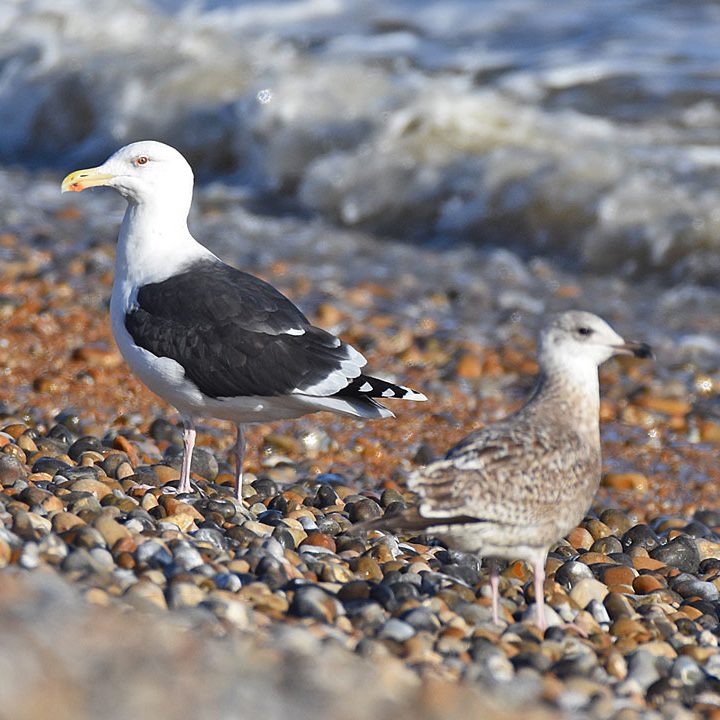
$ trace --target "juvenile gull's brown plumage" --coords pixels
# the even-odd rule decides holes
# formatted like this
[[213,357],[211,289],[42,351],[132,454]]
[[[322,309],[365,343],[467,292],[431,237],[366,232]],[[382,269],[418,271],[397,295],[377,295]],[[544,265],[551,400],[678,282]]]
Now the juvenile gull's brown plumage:
[[[562,538],[582,520],[599,485],[601,467],[598,366],[615,354],[649,357],[652,351],[646,344],[625,342],[604,320],[587,312],[573,311],[555,315],[541,332],[539,346],[540,375],[532,396],[518,412],[495,424],[476,430],[449,451],[446,457],[411,475],[408,487],[420,495],[420,503],[414,511],[368,523],[368,528],[395,528],[422,531],[442,538],[449,546],[490,558],[523,559],[533,564],[539,627],[545,628],[543,587],[545,561],[549,547]],[[496,563],[490,563],[494,622],[498,622],[498,581]]]

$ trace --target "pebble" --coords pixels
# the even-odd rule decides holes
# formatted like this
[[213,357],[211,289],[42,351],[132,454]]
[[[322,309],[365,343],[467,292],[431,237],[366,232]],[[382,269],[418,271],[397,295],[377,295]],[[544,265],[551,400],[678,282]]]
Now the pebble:
[[593,601],[597,601],[602,602],[608,594],[608,589],[605,584],[591,577],[581,579],[575,584],[570,592],[570,599],[574,602],[581,608],[585,609]]
[[674,567],[685,572],[693,573],[697,572],[700,562],[700,557],[695,540],[683,536],[679,536],[673,540],[650,551],[651,558],[661,561],[666,565]]

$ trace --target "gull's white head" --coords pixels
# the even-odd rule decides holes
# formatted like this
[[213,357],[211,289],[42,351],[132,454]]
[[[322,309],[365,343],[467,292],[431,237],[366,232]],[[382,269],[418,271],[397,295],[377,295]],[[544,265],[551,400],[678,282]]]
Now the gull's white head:
[[155,141],[140,141],[122,147],[98,167],[74,171],[64,179],[61,186],[62,192],[79,192],[88,188],[102,186],[114,188],[131,204],[145,204],[170,202],[174,207],[189,210],[194,181],[191,167],[181,153],[171,146]]
[[555,368],[581,364],[597,367],[614,355],[628,355],[644,358],[653,356],[648,344],[636,342],[627,342],[618,334],[601,318],[591,313],[582,311],[568,311],[554,316],[541,332],[539,346],[539,360],[541,368],[546,371]]

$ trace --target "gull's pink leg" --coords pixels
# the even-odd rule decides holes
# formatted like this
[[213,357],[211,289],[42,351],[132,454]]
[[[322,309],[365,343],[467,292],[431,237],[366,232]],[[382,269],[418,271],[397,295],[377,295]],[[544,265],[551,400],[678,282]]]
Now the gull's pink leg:
[[544,609],[545,607],[544,594],[545,566],[545,552],[537,557],[534,563],[534,586],[536,599],[537,621],[538,626],[543,632],[547,629]]
[[236,496],[239,501],[242,501],[243,479],[243,464],[246,445],[244,435],[243,425],[236,423],[237,437],[235,445],[236,467]]
[[182,419],[184,428],[183,435],[183,443],[184,449],[178,493],[187,493],[191,492],[190,477],[190,472],[193,449],[195,444],[196,432],[193,422],[190,418],[183,416]]
[[493,623],[498,626],[499,622],[499,572],[497,564],[492,558],[489,562],[490,570],[490,584],[492,596],[492,605]]

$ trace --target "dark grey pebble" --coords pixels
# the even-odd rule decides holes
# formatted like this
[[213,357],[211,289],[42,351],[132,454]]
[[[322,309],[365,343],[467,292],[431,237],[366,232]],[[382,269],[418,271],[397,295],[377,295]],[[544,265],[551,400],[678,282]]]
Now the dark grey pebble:
[[77,461],[84,452],[91,451],[100,452],[103,448],[101,441],[97,438],[93,436],[84,436],[75,441],[68,449],[67,453],[70,458]]
[[390,587],[384,584],[375,584],[371,586],[370,593],[370,598],[380,604],[387,610],[391,612],[397,607],[398,603],[394,593]]
[[252,484],[252,486],[256,493],[262,498],[275,497],[278,493],[278,486],[273,480],[263,477],[255,480]]
[[323,508],[335,505],[339,499],[339,497],[333,487],[327,483],[322,483],[318,488],[312,503],[314,507]]
[[345,507],[349,518],[352,523],[356,523],[380,517],[383,515],[383,511],[379,504],[370,498],[363,498],[355,502],[348,502]]
[[296,550],[295,539],[287,528],[281,525],[277,525],[273,530],[272,537],[278,541],[285,549]]
[[649,551],[657,547],[660,543],[660,539],[656,533],[647,525],[643,524],[639,524],[629,529],[622,537],[621,540],[623,548],[627,550],[632,547],[642,547]]
[[566,562],[557,569],[555,573],[555,581],[567,589],[571,589],[574,585],[582,579],[594,577],[593,572],[587,564],[571,560]]
[[36,460],[32,467],[32,472],[35,473],[42,472],[54,476],[58,471],[70,469],[70,465],[56,458],[47,456],[43,456]]
[[176,445],[182,445],[183,441],[183,434],[182,429],[163,418],[156,418],[151,424],[149,428],[149,435],[157,442],[162,441],[166,441]]
[[70,428],[62,424],[56,424],[50,428],[46,437],[56,441],[66,449],[76,440],[75,435]]
[[267,510],[260,513],[257,517],[258,521],[270,526],[275,526],[279,524],[283,519],[283,513],[277,510]]
[[687,524],[682,530],[683,533],[691,537],[700,538],[710,538],[714,536],[713,531],[708,526],[696,520]]
[[39,437],[34,440],[36,446],[40,452],[47,453],[51,456],[55,456],[66,453],[69,447],[67,443],[64,443],[60,440],[48,437]]
[[659,560],[667,565],[678,568],[680,570],[694,574],[697,572],[700,562],[699,552],[696,545],[692,539],[685,537],[681,535],[664,545],[658,547],[650,551],[650,556],[654,559]]
[[294,593],[293,598],[288,611],[288,614],[299,617],[309,617],[324,622],[327,620],[327,604],[329,597],[322,589],[315,585],[306,585],[297,588]]
[[392,592],[397,602],[402,603],[407,600],[411,600],[419,599],[420,595],[418,587],[408,582],[397,582],[387,586]]
[[413,462],[417,465],[427,465],[435,459],[435,454],[430,446],[425,443],[421,443],[418,447],[413,458]]
[[316,518],[316,523],[318,531],[327,535],[336,536],[342,532],[343,530],[342,526],[335,520],[328,516],[324,516]]
[[704,575],[716,575],[720,574],[720,558],[706,558],[700,562],[698,570],[699,574]]
[[696,579],[692,577],[683,577],[682,581],[674,577],[671,585],[672,589],[684,598],[696,596],[710,602],[717,601],[720,597],[720,593],[713,583]]
[[117,479],[117,469],[124,463],[130,464],[130,460],[126,453],[122,452],[113,452],[107,456],[104,460],[99,463],[99,465],[108,477]]
[[386,511],[393,505],[397,503],[401,504],[404,508],[405,503],[401,494],[396,490],[387,488],[381,493],[380,504]]
[[59,413],[54,417],[54,421],[58,424],[65,426],[75,434],[79,432],[82,423],[80,413],[74,409],[65,409]]
[[287,499],[282,495],[277,495],[269,502],[267,506],[269,510],[273,510],[278,512],[282,515],[286,515],[289,507]]

